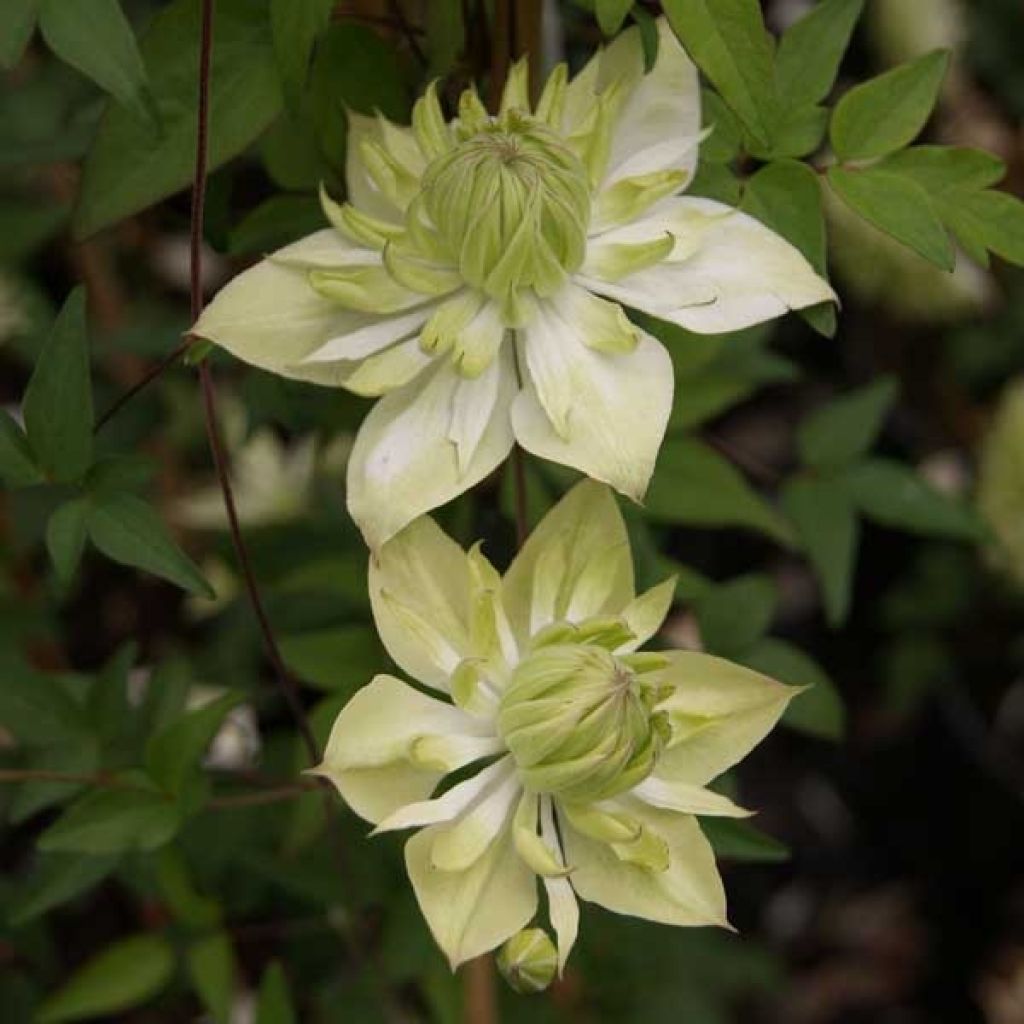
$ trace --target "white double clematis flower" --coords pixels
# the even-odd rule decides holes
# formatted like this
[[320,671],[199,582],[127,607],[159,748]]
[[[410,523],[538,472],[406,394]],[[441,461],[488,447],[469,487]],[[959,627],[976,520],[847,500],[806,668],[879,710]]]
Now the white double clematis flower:
[[693,177],[701,135],[698,75],[693,65],[662,20],[657,64],[645,75],[638,31],[630,28],[569,81],[564,65],[551,75],[535,108],[530,106],[525,63],[513,68],[496,117],[488,115],[473,88],[462,94],[457,118],[446,124],[433,86],[415,105],[411,127],[351,114],[347,158],[348,204],[322,199],[331,227],[281,250],[232,281],[206,310],[192,331],[251,363],[283,375],[381,397],[359,432],[348,468],[348,505],[371,547],[377,548],[415,518],[470,488],[502,462],[515,441],[539,456],[569,465],[639,501],[645,492],[670,411],[673,387],[672,363],[659,342],[626,319],[623,305],[702,333],[733,331],[835,297],[798,251],[755,219],[714,201],[677,196]]
[[503,943],[532,920],[538,909],[538,875],[544,887],[561,969],[577,936],[579,897],[623,914],[679,925],[726,925],[725,896],[712,851],[699,826],[697,815],[746,816],[746,812],[705,785],[741,759],[773,727],[795,690],[726,661],[693,651],[638,652],[659,627],[671,603],[674,580],[635,597],[630,549],[622,517],[608,488],[584,480],[544,519],[502,579],[476,546],[466,554],[427,517],[414,522],[371,557],[369,585],[377,628],[394,661],[411,677],[444,696],[432,698],[391,676],[379,675],[352,699],[336,719],[319,774],[329,779],[354,811],[377,826],[376,832],[417,828],[405,848],[407,868],[423,914],[453,967]]

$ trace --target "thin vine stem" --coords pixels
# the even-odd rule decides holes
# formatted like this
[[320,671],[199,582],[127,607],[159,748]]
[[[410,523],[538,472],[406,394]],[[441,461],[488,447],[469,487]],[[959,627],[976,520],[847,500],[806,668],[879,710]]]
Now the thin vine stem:
[[[240,527],[230,476],[230,468],[218,417],[216,390],[212,369],[207,359],[199,363],[199,377],[207,438],[226,511],[232,543],[242,572],[246,592],[258,623],[267,657],[272,666],[278,687],[289,708],[311,763],[315,765],[319,760],[319,750],[311,729],[296,685],[286,668],[258,586],[248,550]],[[190,234],[190,294],[192,321],[198,320],[203,308],[202,271],[202,250],[208,159],[210,74],[213,40],[214,0],[203,0],[199,71],[195,174],[192,195]]]

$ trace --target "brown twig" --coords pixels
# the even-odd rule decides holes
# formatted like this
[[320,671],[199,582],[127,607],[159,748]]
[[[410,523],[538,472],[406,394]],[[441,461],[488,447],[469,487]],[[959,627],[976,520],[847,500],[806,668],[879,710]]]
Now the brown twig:
[[394,22],[400,33],[416,59],[422,67],[426,67],[429,62],[427,56],[416,37],[416,33],[407,18],[399,0],[388,0],[388,5]]
[[205,806],[215,809],[225,809],[266,805],[294,799],[319,789],[319,784],[311,782],[297,782],[272,788],[243,793],[226,795],[210,799]]
[[123,392],[96,421],[94,427],[94,433],[98,433],[123,407],[174,364],[185,354],[194,340],[189,336],[178,346],[158,363],[147,371],[140,380]]
[[100,788],[123,789],[151,792],[148,788],[116,777],[102,774],[93,775],[38,769],[2,769],[0,773],[0,784],[7,783],[44,782],[86,785]]

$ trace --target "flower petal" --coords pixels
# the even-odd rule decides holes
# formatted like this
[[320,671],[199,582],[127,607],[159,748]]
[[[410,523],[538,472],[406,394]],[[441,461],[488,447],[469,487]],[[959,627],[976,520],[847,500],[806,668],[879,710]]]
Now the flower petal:
[[424,736],[479,734],[480,724],[457,708],[424,695],[394,677],[379,675],[353,697],[338,716],[331,731],[323,761],[313,772],[332,782],[348,805],[364,819],[376,823],[403,806],[425,798],[434,788],[444,773],[419,767],[408,758],[416,739]]
[[[634,597],[633,567],[625,525],[613,495],[608,488],[591,480],[584,480],[571,489],[533,531],[505,574],[502,586],[502,602],[513,630],[522,644],[540,628],[565,617],[570,604],[577,608],[582,619],[595,615],[619,613]],[[592,565],[603,562],[598,586],[594,587],[595,575]]]
[[306,265],[292,265],[290,260],[334,260],[336,265],[344,265],[357,250],[337,232],[327,229],[283,249],[234,278],[210,303],[192,329],[193,334],[221,346],[243,361],[286,377],[334,386],[342,385],[352,366],[305,364],[304,359],[332,339],[381,323],[381,317],[345,310],[310,287]]
[[672,738],[656,764],[654,775],[669,782],[684,782],[702,786],[741,760],[773,727],[799,689],[785,686],[765,676],[721,658],[690,651],[663,652],[670,660],[668,666],[657,673],[656,685],[673,685],[674,693],[658,706],[658,710],[667,712],[672,726]]
[[368,587],[375,623],[382,642],[393,660],[413,678],[432,687],[447,690],[449,678],[462,660],[470,654],[471,576],[465,552],[431,519],[423,516],[411,523],[369,559]]
[[[579,920],[579,909],[571,883],[565,876],[543,877],[543,882],[548,900],[549,916],[557,938],[559,973],[563,971],[578,934]],[[561,851],[561,845],[555,825],[552,798],[545,798],[541,804],[541,836],[552,849]]]
[[636,597],[620,614],[633,634],[633,639],[618,650],[621,652],[636,651],[657,633],[664,621],[671,607],[676,592],[677,578],[673,576]]
[[512,759],[508,757],[502,762],[502,770],[483,795],[469,811],[450,824],[437,827],[434,842],[431,849],[431,862],[434,867],[444,871],[461,872],[472,866],[491,846],[501,833],[506,833],[513,807],[522,790]]
[[607,483],[639,502],[649,481],[671,408],[673,387],[672,361],[658,340],[637,329],[639,342],[632,353],[608,354],[588,346],[579,324],[564,319],[553,305],[541,304],[529,326],[520,332],[521,365],[527,370],[524,388],[512,406],[512,423],[517,441],[534,454],[577,469],[593,478]]
[[573,868],[570,879],[577,895],[614,912],[669,924],[688,926],[717,925],[727,927],[725,895],[712,850],[694,817],[649,807],[631,800],[627,812],[642,825],[644,832],[660,839],[667,846],[668,866],[660,871],[622,860],[609,844],[587,837],[572,827],[563,815],[561,819],[569,861]]
[[[421,375],[379,401],[361,425],[348,465],[348,508],[370,547],[376,549],[418,516],[461,494],[493,470],[507,455],[513,443],[508,411],[517,386],[511,352],[506,345],[495,362],[498,386],[487,375],[474,381],[461,377],[447,362],[438,362]],[[464,470],[460,470],[458,452],[450,437],[456,403],[479,401],[491,406],[489,420],[478,441],[465,431],[458,435],[463,443],[475,445]]]
[[782,315],[789,310],[837,300],[834,292],[793,245],[749,215],[708,199],[678,197],[663,201],[657,213],[618,231],[606,232],[588,245],[653,240],[668,231],[677,239],[675,249],[663,262],[612,282],[599,279],[589,267],[589,276],[579,278],[591,290],[698,333],[732,332]]
[[329,340],[323,345],[304,358],[303,363],[320,363],[341,360],[360,360],[379,352],[398,342],[415,334],[434,312],[439,303],[431,303],[404,314],[380,319],[364,327]]
[[405,846],[406,865],[421,910],[436,941],[447,957],[453,970],[462,963],[495,948],[526,925],[536,913],[538,898],[535,876],[517,855],[508,829],[464,872],[439,871],[431,862],[431,852],[442,826],[432,826],[414,835]]
[[654,807],[688,814],[740,818],[750,817],[752,812],[738,806],[728,798],[703,787],[680,781],[669,781],[655,777],[649,777],[630,791],[630,795]]
[[425,167],[425,161],[411,128],[394,124],[380,116],[370,117],[348,110],[348,131],[346,142],[346,181],[349,199],[357,208],[383,220],[395,223],[401,222],[405,207],[391,191],[382,189],[366,160],[366,146],[380,147],[412,176],[418,177]]
[[497,781],[507,776],[511,766],[507,756],[453,787],[438,798],[406,805],[379,823],[373,834],[408,828],[448,823],[466,811]]
[[[664,18],[657,21],[659,38],[657,58],[651,71],[640,79],[621,108],[613,137],[605,186],[625,178],[668,170],[686,171],[688,181],[696,169],[700,126],[700,94],[697,71]],[[636,30],[635,49],[640,51],[639,30]]]

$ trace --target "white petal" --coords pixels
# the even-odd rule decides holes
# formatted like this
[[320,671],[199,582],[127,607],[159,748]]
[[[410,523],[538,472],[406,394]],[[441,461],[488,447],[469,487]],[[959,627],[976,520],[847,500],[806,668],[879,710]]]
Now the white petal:
[[419,336],[415,336],[355,363],[337,364],[350,367],[344,379],[345,388],[357,394],[369,397],[376,397],[390,392],[404,386],[425,370],[434,359],[421,348]]
[[697,785],[678,781],[670,781],[651,776],[630,791],[630,795],[654,807],[688,814],[740,818],[750,817],[752,812],[745,810],[726,797]]
[[[543,877],[548,902],[549,916],[557,938],[559,973],[563,971],[578,934],[579,920],[579,909],[572,886],[567,877]],[[561,851],[561,845],[555,825],[551,797],[543,799],[541,806],[541,835],[551,848]]]
[[[626,177],[666,170],[684,170],[691,176],[696,168],[700,121],[700,94],[697,71],[665,20],[658,19],[659,41],[657,58],[651,71],[640,79],[620,110],[612,140],[606,185]],[[639,50],[639,32],[634,45]]]
[[304,359],[304,363],[330,362],[340,360],[359,360],[381,351],[396,342],[412,336],[423,325],[437,307],[437,302],[419,307],[409,313],[383,318],[372,324],[349,333],[331,339]]
[[377,630],[390,656],[410,676],[430,686],[446,690],[450,676],[462,659],[470,655],[471,576],[465,553],[431,518],[423,517],[413,522],[385,545],[369,561],[368,588]]
[[315,234],[276,253],[234,278],[210,303],[192,329],[192,333],[221,346],[243,361],[286,377],[334,386],[341,385],[352,366],[307,365],[302,361],[329,340],[381,322],[380,317],[349,311],[318,294],[309,284],[307,270],[281,260],[309,258],[343,264],[359,251],[333,229]]
[[510,828],[465,872],[440,871],[432,865],[430,856],[437,834],[445,826],[432,826],[414,835],[405,846],[406,865],[421,910],[435,939],[454,969],[464,962],[495,948],[526,925],[536,913],[538,899],[535,877],[514,851]]
[[506,457],[513,443],[508,410],[517,387],[511,353],[506,345],[499,357],[500,384],[490,420],[465,470],[460,471],[456,447],[449,438],[456,396],[464,381],[446,361],[438,361],[414,380],[380,400],[364,421],[358,433],[348,465],[348,508],[370,547],[376,549],[415,518],[464,492],[492,471]]
[[478,378],[472,379],[460,378],[453,394],[450,425],[447,436],[455,447],[458,471],[461,475],[466,473],[491,421],[500,395],[503,377],[508,371],[503,359],[494,359]]
[[407,805],[401,808],[378,825],[374,833],[446,823],[461,815],[487,790],[498,780],[506,776],[512,766],[506,758],[487,767],[474,776],[454,786],[440,797]]
[[[523,642],[543,626],[566,617],[569,606],[573,605],[583,618],[596,615],[617,614],[632,601],[634,594],[633,567],[625,525],[614,497],[608,488],[591,480],[584,480],[571,489],[533,531],[505,574],[502,586],[502,602],[515,635]],[[585,584],[593,578],[589,565],[609,561],[611,586],[602,586],[599,591],[587,590]]]
[[419,768],[409,760],[409,753],[417,738],[435,735],[455,735],[479,733],[480,724],[457,708],[419,693],[396,678],[380,675],[358,692],[339,714],[332,729],[323,760],[314,772],[332,781],[342,797],[357,814],[372,822],[380,821],[400,807],[423,798],[433,790],[443,773]]
[[[837,300],[833,291],[794,246],[757,220],[728,206],[706,199],[680,197],[665,201],[658,214],[631,226],[631,238],[654,237],[668,230],[677,240],[677,248],[664,262],[611,283],[589,276],[585,283],[593,290],[698,333],[719,333],[738,330],[782,315],[789,310]],[[610,232],[599,237],[606,240],[616,235]]]
[[469,868],[487,851],[499,835],[508,831],[507,826],[514,805],[522,791],[512,760],[508,757],[502,764],[502,770],[487,791],[470,810],[452,824],[438,827],[431,851],[431,864],[440,870],[460,872]]
[[640,502],[651,476],[672,405],[673,373],[671,360],[658,340],[638,330],[639,343],[631,354],[608,354],[589,347],[578,326],[563,319],[551,304],[542,304],[531,324],[520,332],[521,365],[526,367],[525,387],[512,406],[512,421],[517,441],[534,454],[577,469]]
[[635,801],[628,801],[628,815],[666,843],[670,863],[665,871],[653,870],[620,860],[608,844],[585,836],[570,826],[563,814],[560,819],[568,857],[573,869],[570,878],[576,893],[582,898],[614,912],[669,924],[687,926],[718,925],[727,927],[724,891],[711,848],[694,817],[652,808]]

